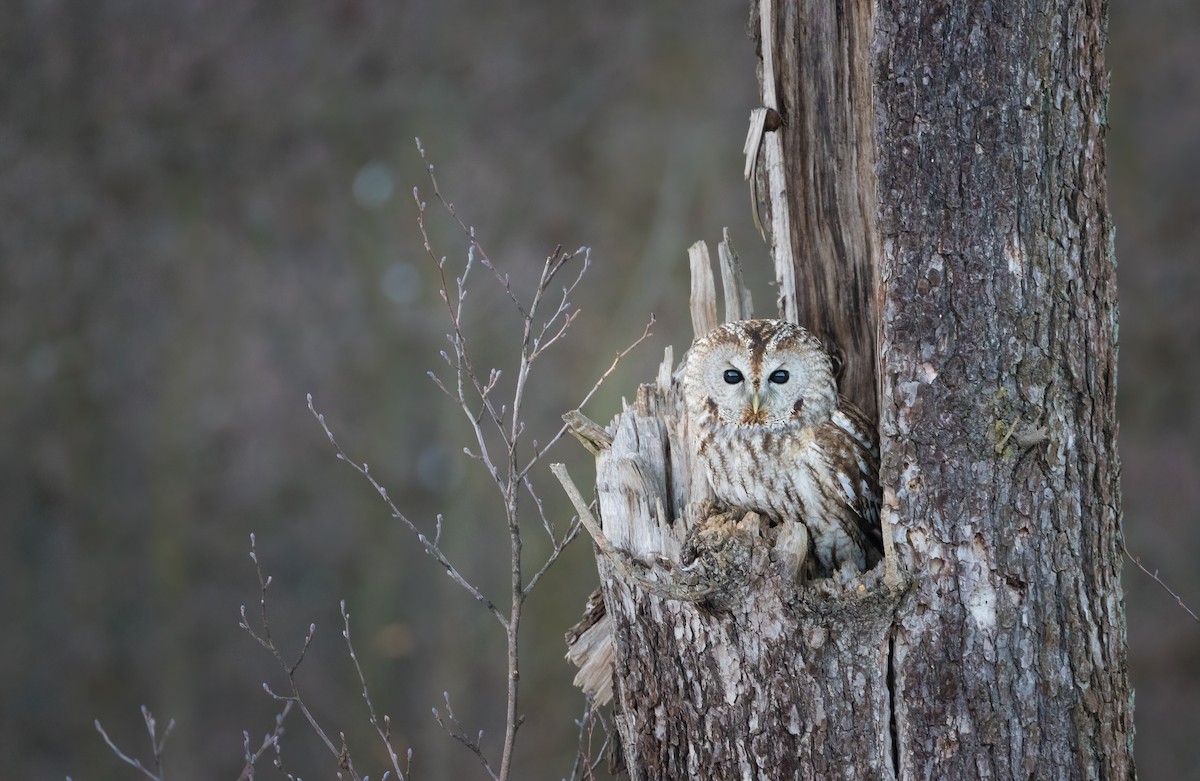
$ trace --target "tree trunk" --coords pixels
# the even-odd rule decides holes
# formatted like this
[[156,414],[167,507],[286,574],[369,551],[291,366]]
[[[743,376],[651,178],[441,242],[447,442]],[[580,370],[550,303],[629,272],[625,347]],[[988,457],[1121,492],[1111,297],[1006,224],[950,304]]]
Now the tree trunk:
[[1115,278],[1104,171],[1104,3],[1098,0],[1011,4],[764,0],[753,16],[762,41],[764,106],[748,147],[770,227],[784,316],[800,319],[844,355],[843,392],[880,416],[886,564],[850,582],[830,578],[798,587],[780,575],[768,533],[754,515],[704,517],[697,504],[707,493],[686,446],[686,428],[669,350],[658,379],[609,427],[613,439],[600,444],[597,485],[605,634],[619,729],[631,779],[992,779],[1133,779],[1132,720],[1119,566],[1120,501],[1115,436]]
[[1008,4],[948,4],[929,10],[919,2],[880,3],[874,23],[881,263],[881,431],[885,518],[902,571],[913,574],[916,590],[900,605],[893,651],[901,775],[942,778],[1133,778],[1131,691],[1128,680],[1123,595],[1120,582],[1120,499],[1115,416],[1117,315],[1112,226],[1107,208],[1104,138],[1108,80],[1103,63],[1107,8],[1102,0]]

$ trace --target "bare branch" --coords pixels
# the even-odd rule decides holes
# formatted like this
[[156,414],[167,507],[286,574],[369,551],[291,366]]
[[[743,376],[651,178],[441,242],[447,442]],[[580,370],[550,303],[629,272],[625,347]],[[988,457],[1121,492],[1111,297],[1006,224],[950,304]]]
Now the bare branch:
[[[432,175],[432,165],[428,171],[439,199],[473,240],[468,248],[467,259],[462,275],[456,278],[453,296],[445,272],[445,259],[434,254],[425,223],[425,205],[415,187],[413,192],[418,208],[417,224],[427,253],[437,268],[440,282],[440,295],[446,305],[452,326],[452,333],[448,335],[455,354],[454,362],[443,352],[443,357],[456,371],[456,393],[446,392],[460,407],[471,422],[480,452],[479,456],[485,463],[494,481],[500,477],[490,458],[479,420],[470,410],[465,388],[469,384],[479,396],[505,442],[506,447],[511,447],[503,427],[503,414],[494,407],[478,378],[466,347],[466,338],[462,330],[462,314],[466,291],[466,284],[477,250],[488,268],[495,270],[483,249],[475,239],[473,230],[467,228],[453,211],[453,206],[442,199]],[[524,315],[524,311],[505,282],[505,287],[517,308]],[[424,156],[418,139],[418,148]]]
[[[554,542],[556,536],[554,530],[553,525],[546,514],[543,502],[535,490],[532,483],[527,476],[521,475],[519,479],[526,492],[533,501],[544,529],[552,542]],[[537,444],[536,439],[533,444],[536,449]]]
[[406,516],[399,510],[391,499],[387,491],[370,473],[367,464],[358,464],[346,455],[325,420],[324,415],[316,411],[311,394],[307,397],[310,411],[322,426],[329,440],[336,450],[338,459],[344,461],[366,478],[385,502],[394,518],[398,519],[415,534],[427,553],[433,557],[451,577],[491,613],[506,628],[509,620],[498,609],[493,602],[483,595],[475,586],[465,579],[442,552],[436,541],[440,536],[440,518],[438,524],[438,532],[436,540],[431,540]]
[[302,697],[295,677],[297,669],[302,662],[315,634],[316,625],[311,623],[295,663],[287,664],[272,638],[267,609],[266,592],[272,578],[264,575],[257,556],[255,535],[251,533],[251,556],[260,583],[262,631],[253,630],[247,619],[245,606],[240,607],[241,621],[239,626],[273,655],[285,672],[291,693],[287,695],[276,694],[265,682],[262,689],[271,697],[286,704],[283,712],[287,713],[287,703],[294,703],[300,710],[311,727],[330,752],[338,759],[339,767],[347,771],[355,781],[361,781],[345,746],[344,735],[341,747],[336,746],[311,712]]
[[[585,698],[584,714],[576,722],[578,729],[577,750],[570,777],[563,781],[581,781],[594,778],[594,774],[604,760],[612,739],[612,732],[603,714],[589,698]],[[598,725],[603,735],[601,744],[593,753],[592,746],[594,732]]]
[[94,721],[94,726],[110,749],[120,760],[142,772],[146,777],[158,781],[163,781],[165,777],[162,768],[162,757],[165,741],[173,729],[175,724],[173,719],[169,721],[161,736],[157,735],[157,726],[155,718],[144,704],[141,711],[150,738],[154,761],[154,771],[149,770],[137,759],[129,756],[120,749],[105,731],[98,719]]
[[[426,169],[434,195],[467,236],[473,249],[479,253],[483,265],[491,271],[502,288],[516,307],[522,318],[529,318],[527,313],[511,290],[510,280],[507,276],[501,275],[478,240],[474,228],[467,225],[458,214],[453,204],[449,202],[443,197],[434,174],[434,165],[428,162],[425,151],[419,138],[415,138],[416,147],[422,160],[426,162]],[[424,212],[424,204],[418,197],[418,204]],[[426,236],[426,249],[430,248]],[[417,194],[416,187],[413,195]]]
[[[599,390],[605,381],[615,370],[621,360],[635,348],[651,336],[651,329],[656,321],[652,314],[641,335],[625,348],[617,353],[612,362],[578,404],[576,408],[582,408]],[[571,428],[567,422],[560,428],[543,447],[536,452],[520,473],[523,478],[562,437]]]
[[[417,225],[426,253],[437,269],[440,295],[449,318],[448,349],[440,352],[450,371],[441,376],[429,371],[430,380],[460,409],[476,441],[463,452],[482,463],[501,498],[510,539],[509,609],[506,616],[450,563],[441,550],[442,517],[438,515],[432,541],[396,507],[385,488],[370,474],[368,465],[349,458],[308,396],[309,410],[322,426],[338,457],[364,476],[384,501],[391,513],[417,536],[425,551],[505,627],[508,659],[505,731],[498,768],[493,769],[484,757],[478,739],[469,739],[446,702],[446,723],[435,710],[435,715],[451,735],[475,752],[490,775],[498,781],[508,781],[518,727],[519,629],[525,600],[579,532],[580,522],[575,520],[559,538],[530,476],[532,469],[568,429],[563,424],[545,445],[532,441],[532,455],[527,461],[522,438],[526,433],[524,411],[533,363],[564,337],[580,313],[569,301],[590,267],[590,251],[585,246],[569,253],[559,246],[546,256],[528,305],[523,304],[513,290],[509,276],[499,270],[480,243],[475,232],[443,196],[419,139],[415,140],[426,167],[433,193],[468,238],[465,264],[457,275],[447,269],[446,258],[435,253],[427,225],[427,205],[416,188],[412,191],[417,208]],[[493,367],[484,373],[477,369],[464,328],[465,301],[472,271],[477,263],[488,269],[519,314],[521,335],[510,395],[501,400],[501,371]],[[537,515],[552,544],[552,550],[526,584],[522,574],[522,492],[532,500]],[[343,604],[344,635],[361,682],[372,724],[388,747],[394,772],[403,779],[395,752],[390,748],[387,716],[380,721],[368,696],[367,686],[350,640],[348,615]],[[588,402],[624,356],[649,336],[653,316],[640,337],[620,353],[580,403]],[[555,280],[573,261],[578,269],[564,285]],[[266,629],[255,638],[268,649],[275,649]]]
[[[535,348],[529,359],[531,363],[543,352],[562,337],[578,314],[580,310],[570,311],[570,304],[568,298],[580,283],[590,266],[590,248],[581,248],[574,253],[560,255],[561,264],[583,253],[583,259],[577,276],[571,283],[562,289],[562,298],[555,313],[543,324],[538,336],[534,341]],[[548,285],[556,270],[543,275],[543,285]],[[547,340],[545,335],[559,322],[556,333]]]
[[479,731],[476,737],[472,738],[467,735],[462,725],[455,716],[452,710],[448,692],[444,692],[446,715],[445,720],[437,708],[432,709],[433,716],[440,726],[453,738],[465,746],[474,753],[484,768],[492,778],[498,781],[501,777],[494,771],[482,750],[481,745],[483,730]]
[[533,576],[523,590],[526,597],[536,587],[544,575],[557,560],[560,555],[576,538],[582,526],[578,519],[575,519],[562,539],[555,544],[553,549],[542,566]]
[[293,701],[287,701],[281,711],[275,716],[275,727],[273,731],[266,734],[261,744],[257,750],[251,751],[250,744],[250,736],[248,731],[243,731],[243,741],[245,764],[242,772],[239,776],[238,781],[254,781],[254,768],[259,759],[269,750],[273,749],[278,756],[280,749],[280,739],[285,732],[283,724],[287,716],[294,705]]
[[550,465],[551,472],[556,476],[574,507],[582,524],[586,528],[601,552],[610,557],[618,557],[621,555],[609,541],[591,511],[589,505],[583,498],[578,488],[574,483],[564,465],[560,463],[555,463]]
[[1133,555],[1129,550],[1122,538],[1122,547],[1127,557],[1144,573],[1152,579],[1175,600],[1178,605],[1195,621],[1200,622],[1200,617],[1186,604],[1183,601],[1179,594],[1174,591],[1159,577],[1157,568],[1152,572],[1143,565],[1139,557]]
[[[350,620],[344,599],[340,603],[340,610],[344,623],[343,635],[362,688],[362,697],[366,704],[368,709],[370,723],[374,727],[387,752],[398,781],[405,781],[406,773],[400,769],[399,758],[391,742],[390,719],[385,713],[382,721],[377,717],[374,705],[369,693],[369,689],[350,636]],[[411,770],[411,759],[412,753],[410,748],[408,755],[408,766]]]

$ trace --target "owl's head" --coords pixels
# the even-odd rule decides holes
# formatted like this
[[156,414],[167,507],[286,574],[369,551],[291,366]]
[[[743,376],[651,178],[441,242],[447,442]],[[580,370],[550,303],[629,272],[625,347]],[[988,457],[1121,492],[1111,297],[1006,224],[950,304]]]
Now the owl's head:
[[816,338],[803,328],[787,321],[762,319],[731,322],[718,327],[695,342],[688,357],[684,380],[687,403],[698,420],[716,420],[726,424],[776,427],[817,425],[829,419],[837,405],[837,390],[830,358]]

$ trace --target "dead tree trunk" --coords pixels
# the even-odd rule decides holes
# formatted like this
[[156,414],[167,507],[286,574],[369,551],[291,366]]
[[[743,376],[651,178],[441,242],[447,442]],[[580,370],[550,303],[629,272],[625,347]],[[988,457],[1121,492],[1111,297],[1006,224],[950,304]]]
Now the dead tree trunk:
[[[628,770],[632,779],[1031,779],[1133,779],[1132,720],[1119,566],[1119,469],[1115,445],[1115,273],[1105,186],[1105,7],[1102,0],[1006,4],[763,0],[753,14],[762,53],[763,108],[755,113],[747,149],[780,280],[780,313],[810,327],[844,355],[843,392],[880,417],[886,564],[850,583],[825,580],[798,587],[777,575],[770,542],[754,515],[701,517],[696,506],[707,492],[691,461],[670,350],[656,383],[641,388],[636,405],[589,439],[598,451],[597,495],[602,525],[588,521],[599,546],[605,619],[572,635],[583,687],[601,696],[611,684]],[[696,330],[715,324],[710,270],[693,259]],[[733,265],[725,262],[727,320],[745,315]]]

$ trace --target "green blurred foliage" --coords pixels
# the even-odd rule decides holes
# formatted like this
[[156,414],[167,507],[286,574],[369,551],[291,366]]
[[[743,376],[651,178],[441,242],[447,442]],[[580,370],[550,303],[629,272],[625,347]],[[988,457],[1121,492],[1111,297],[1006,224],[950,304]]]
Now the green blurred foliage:
[[[556,244],[593,247],[593,269],[575,301],[583,310],[570,339],[535,368],[528,429],[543,440],[654,311],[657,338],[629,359],[586,411],[606,421],[670,345],[688,341],[685,246],[729,226],[751,270],[760,313],[772,307],[764,249],[751,226],[739,150],[757,86],[744,4],[340,1],[324,3],[12,0],[0,6],[0,474],[0,765],[16,778],[130,779],[91,727],[98,717],[121,745],[146,757],[139,704],[179,723],[166,752],[173,780],[237,776],[243,729],[259,740],[277,709],[260,685],[283,686],[276,665],[236,626],[240,604],[255,612],[259,592],[247,550],[252,531],[271,586],[272,625],[280,645],[297,649],[311,621],[319,628],[299,678],[327,729],[345,732],[373,778],[384,768],[340,634],[337,600],[347,598],[371,690],[425,778],[479,778],[473,757],[441,733],[429,713],[448,691],[458,716],[495,752],[502,731],[504,658],[501,628],[422,553],[361,478],[339,462],[304,402],[309,391],[351,455],[368,463],[405,512],[427,527],[443,512],[447,553],[494,598],[502,598],[508,565],[501,511],[481,467],[461,453],[468,430],[424,374],[440,368],[447,321],[416,227],[412,187],[433,200],[412,137],[421,136],[445,193],[521,290]],[[1127,537],[1196,606],[1200,458],[1195,394],[1200,232],[1200,18],[1190,3],[1120,1],[1112,8],[1110,164],[1122,295],[1121,405]],[[1188,725],[1200,696],[1200,632],[1145,576],[1126,568],[1143,779],[1194,777],[1200,762]],[[581,706],[561,644],[596,577],[587,545],[575,545],[528,604],[519,775],[553,779],[568,773]],[[510,368],[517,316],[485,275],[476,273],[469,316],[481,360]],[[288,770],[307,777],[332,774],[332,761],[297,717],[283,740]],[[467,243],[451,221],[431,207],[433,250],[459,269]],[[551,517],[564,526],[571,513],[546,472],[536,475]],[[568,441],[553,455],[586,476],[589,457]],[[526,561],[537,564],[547,544],[532,515]]]

